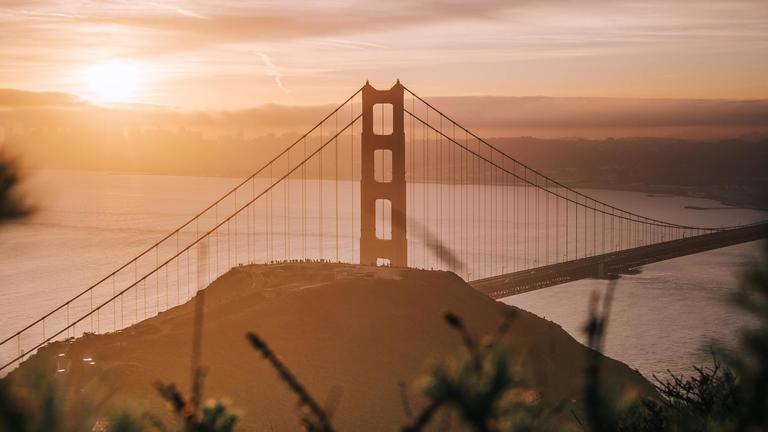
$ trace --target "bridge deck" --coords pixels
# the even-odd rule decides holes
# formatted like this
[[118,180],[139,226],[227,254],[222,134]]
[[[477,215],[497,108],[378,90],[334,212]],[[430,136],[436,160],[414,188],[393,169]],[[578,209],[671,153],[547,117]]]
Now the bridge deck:
[[472,281],[470,285],[493,298],[498,299],[586,278],[607,278],[629,273],[643,265],[742,243],[768,238],[768,222],[744,227],[725,230],[702,235],[623,250],[520,271]]

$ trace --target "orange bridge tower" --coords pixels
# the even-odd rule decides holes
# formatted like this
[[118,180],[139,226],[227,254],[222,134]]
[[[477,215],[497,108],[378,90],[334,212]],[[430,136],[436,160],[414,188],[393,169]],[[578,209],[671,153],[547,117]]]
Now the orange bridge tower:
[[[391,266],[406,267],[408,263],[407,254],[405,152],[404,111],[404,88],[399,81],[389,90],[377,90],[367,82],[362,90],[362,115],[363,125],[361,145],[361,211],[360,260],[361,264],[375,265],[388,262]],[[379,110],[379,105],[383,105],[381,109],[391,108],[391,133],[385,133],[383,120],[379,131],[374,131],[374,116]],[[380,162],[382,169],[377,177],[374,162]],[[391,172],[384,171],[391,166]],[[377,226],[377,222],[384,226]]]

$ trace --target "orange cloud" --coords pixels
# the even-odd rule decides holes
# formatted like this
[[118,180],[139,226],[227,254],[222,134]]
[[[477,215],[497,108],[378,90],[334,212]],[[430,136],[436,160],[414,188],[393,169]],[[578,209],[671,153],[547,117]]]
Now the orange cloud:
[[5,108],[25,108],[56,107],[60,108],[81,107],[87,104],[85,101],[73,95],[60,92],[35,92],[12,89],[4,89],[0,88],[0,109]]

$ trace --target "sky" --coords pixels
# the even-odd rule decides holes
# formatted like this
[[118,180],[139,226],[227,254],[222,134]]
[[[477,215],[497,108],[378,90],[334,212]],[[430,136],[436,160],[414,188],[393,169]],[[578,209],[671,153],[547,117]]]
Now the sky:
[[71,93],[91,102],[124,102],[198,109],[240,109],[268,104],[297,105],[329,104],[343,100],[368,79],[377,87],[388,87],[398,78],[419,94],[430,96],[527,96],[676,99],[768,99],[768,5],[765,0],[631,1],[587,0],[474,0],[379,1],[317,0],[278,1],[0,0],[0,88]]

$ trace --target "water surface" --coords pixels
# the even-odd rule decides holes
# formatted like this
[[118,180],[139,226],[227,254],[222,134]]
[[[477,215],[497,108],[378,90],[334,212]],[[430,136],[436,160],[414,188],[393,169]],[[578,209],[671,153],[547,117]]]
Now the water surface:
[[[26,185],[27,194],[37,209],[35,215],[21,223],[10,224],[0,230],[0,337],[7,336],[66,300],[128,260],[181,224],[238,183],[240,179],[49,171],[33,173]],[[650,265],[637,275],[623,277],[618,284],[605,351],[609,355],[623,361],[647,375],[668,370],[687,371],[691,364],[702,360],[701,346],[712,340],[732,341],[745,321],[742,314],[728,304],[727,299],[735,290],[744,264],[757,250],[756,243],[740,245]],[[698,210],[723,206],[709,200],[606,190],[588,190],[588,194],[619,207],[648,216],[684,224],[716,226],[746,223],[767,217],[763,212],[739,209]],[[503,300],[556,322],[579,340],[583,340],[582,330],[591,293],[605,287],[605,281],[585,280],[508,298]],[[359,191],[347,182],[328,190],[326,197],[339,193],[353,197],[338,213],[341,223],[324,225],[325,235],[319,243],[309,242],[308,248],[320,248],[328,259],[346,261],[355,260],[355,233],[360,228],[354,223]],[[479,256],[495,256],[489,272],[498,271],[520,247],[513,245],[498,256],[497,249],[458,254],[470,263]],[[441,266],[440,257],[426,253],[420,257],[418,241],[411,243],[413,263],[422,267]],[[412,189],[420,199],[440,189],[449,203],[450,186],[417,185]],[[444,235],[447,246],[469,243],[469,238],[456,238],[457,230],[436,230],[436,236]],[[427,215],[429,229],[441,226],[443,212]],[[291,256],[299,252],[299,237],[289,237]],[[336,228],[342,230],[340,243],[332,244]],[[254,258],[258,263],[268,260],[267,250]],[[286,224],[296,228],[300,222],[286,219]],[[480,216],[472,220],[478,224],[489,224]],[[465,273],[467,280],[484,275]],[[334,256],[335,246],[342,250],[341,256]],[[455,212],[445,211],[446,217],[457,217]],[[254,235],[254,244],[264,244]],[[266,239],[263,225],[259,234]],[[293,213],[301,213],[293,203]]]

